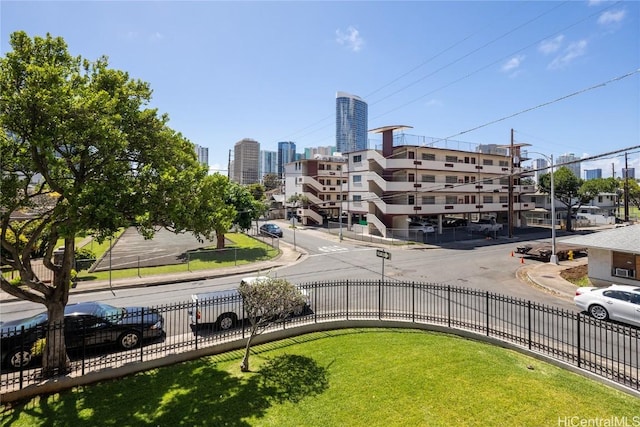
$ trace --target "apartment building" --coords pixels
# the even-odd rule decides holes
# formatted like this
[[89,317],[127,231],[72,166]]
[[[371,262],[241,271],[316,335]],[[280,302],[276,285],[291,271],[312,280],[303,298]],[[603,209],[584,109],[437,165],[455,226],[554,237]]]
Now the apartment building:
[[505,149],[496,149],[492,146],[477,146],[476,151],[460,150],[456,145],[439,147],[434,144],[422,145],[405,144],[403,138],[394,139],[393,132],[406,126],[389,126],[369,131],[382,134],[382,150],[367,149],[344,154],[346,164],[335,158],[318,160],[317,164],[297,162],[287,174],[292,179],[287,188],[287,195],[297,193],[309,196],[310,205],[323,206],[312,215],[304,208],[299,214],[310,223],[322,223],[322,215],[328,211],[335,217],[336,211],[346,213],[350,224],[354,222],[366,223],[370,233],[384,236],[406,230],[411,219],[418,217],[428,218],[441,224],[445,217],[455,217],[473,220],[489,217],[508,225],[509,212],[513,212],[513,226],[521,225],[523,212],[534,208],[533,203],[521,201],[521,194],[535,192],[535,185],[520,185],[520,178],[527,175],[527,171],[520,167],[520,147],[515,146],[512,153]]
[[339,156],[319,156],[314,159],[301,159],[285,165],[285,200],[300,198],[296,203],[287,203],[290,209],[294,210],[304,225],[322,225],[326,219],[339,218],[345,203],[348,199],[347,180],[347,175],[344,169],[346,158]]

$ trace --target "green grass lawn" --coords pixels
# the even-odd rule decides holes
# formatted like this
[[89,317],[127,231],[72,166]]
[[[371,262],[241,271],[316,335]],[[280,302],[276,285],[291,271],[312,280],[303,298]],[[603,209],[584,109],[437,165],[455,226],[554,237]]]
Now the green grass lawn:
[[35,399],[5,411],[2,420],[3,426],[258,426],[546,426],[571,425],[569,420],[624,419],[631,423],[640,412],[640,399],[513,351],[449,335],[411,330],[351,329],[310,334],[256,347],[251,358],[252,373],[242,374],[239,369],[242,351],[236,351],[193,361],[71,391]]

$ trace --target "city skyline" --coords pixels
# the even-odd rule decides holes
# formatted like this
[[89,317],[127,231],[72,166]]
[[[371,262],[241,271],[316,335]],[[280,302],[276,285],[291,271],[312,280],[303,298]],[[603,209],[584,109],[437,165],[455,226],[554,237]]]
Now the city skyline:
[[[517,142],[531,144],[531,149],[555,157],[571,151],[580,159],[636,145],[640,138],[640,4],[636,2],[583,1],[567,2],[230,2],[46,2],[9,0],[1,2],[2,56],[9,50],[9,34],[21,29],[31,36],[62,36],[68,44],[70,53],[93,61],[106,54],[110,66],[149,83],[154,95],[150,106],[171,117],[168,125],[197,145],[208,148],[210,169],[227,172],[228,154],[235,142],[246,136],[259,140],[263,149],[275,151],[279,141],[294,141],[301,152],[305,147],[335,146],[335,92],[341,90],[358,95],[368,103],[369,129],[391,125],[412,125],[411,134],[481,144],[508,145],[512,128]],[[582,169],[602,169],[604,178],[621,172],[624,156],[618,155],[584,163]],[[629,168],[640,168],[640,153],[629,152]]]

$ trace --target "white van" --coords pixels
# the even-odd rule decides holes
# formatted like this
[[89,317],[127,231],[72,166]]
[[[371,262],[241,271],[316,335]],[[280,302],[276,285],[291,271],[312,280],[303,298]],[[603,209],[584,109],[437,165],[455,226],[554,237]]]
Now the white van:
[[[193,327],[197,326],[202,327],[213,327],[218,330],[228,330],[234,328],[244,317],[242,298],[237,289],[232,289],[228,290],[215,291],[191,295],[195,305],[188,310],[190,325]],[[269,280],[268,276],[243,277],[241,284],[265,280]],[[301,315],[309,311],[309,306],[307,302],[304,307],[297,312],[293,315]],[[308,293],[304,290],[300,290],[303,294],[308,302]]]

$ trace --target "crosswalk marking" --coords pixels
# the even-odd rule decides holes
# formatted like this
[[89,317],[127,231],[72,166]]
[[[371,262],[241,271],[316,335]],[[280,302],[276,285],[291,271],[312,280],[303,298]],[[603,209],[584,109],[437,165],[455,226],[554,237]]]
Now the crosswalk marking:
[[350,249],[343,247],[334,245],[332,246],[324,246],[318,247],[318,250],[322,252],[342,252],[347,251]]

